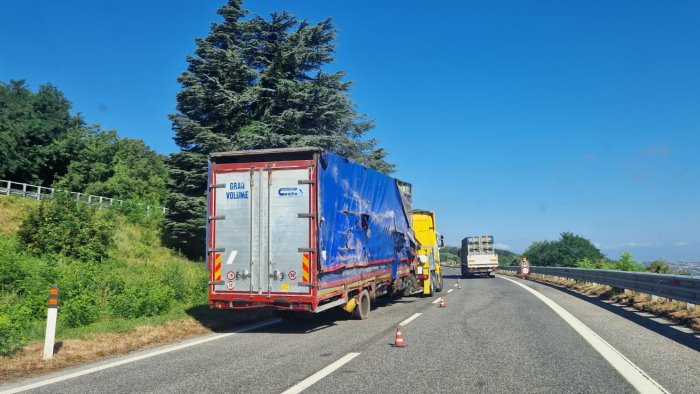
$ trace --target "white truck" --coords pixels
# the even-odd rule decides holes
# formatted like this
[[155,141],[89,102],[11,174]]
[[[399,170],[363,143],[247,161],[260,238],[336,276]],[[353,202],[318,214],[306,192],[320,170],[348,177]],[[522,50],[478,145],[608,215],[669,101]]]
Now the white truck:
[[493,238],[493,236],[488,235],[484,236],[470,236],[463,239],[461,243],[461,249],[459,253],[461,260],[461,273],[463,278],[472,277],[476,275],[482,275],[494,278],[498,263],[498,256],[495,252]]

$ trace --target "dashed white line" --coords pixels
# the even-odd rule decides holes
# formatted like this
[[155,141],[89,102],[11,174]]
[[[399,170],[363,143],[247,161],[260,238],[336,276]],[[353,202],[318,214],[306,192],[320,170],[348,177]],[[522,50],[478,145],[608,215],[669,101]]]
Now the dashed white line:
[[437,304],[440,300],[441,297],[437,297],[432,303],[433,304]]
[[177,345],[172,346],[120,360],[106,364],[53,378],[22,386],[6,390],[0,392],[0,394],[8,394],[21,392],[56,383],[77,377],[119,366],[159,355],[190,347],[231,336],[236,334],[254,330],[263,327],[278,323],[282,320],[278,319],[271,319],[262,322],[244,327],[234,332],[217,334],[211,335],[201,339]]
[[361,353],[349,353],[331,364],[322,369],[314,374],[303,380],[294,386],[283,392],[282,394],[296,394],[301,392],[312,385],[319,381],[356,357]]
[[512,282],[522,287],[546,304],[576,331],[618,371],[631,385],[641,393],[667,393],[669,392],[616,349],[583,323],[562,307],[547,297],[536,291],[514,280],[501,276],[501,278]]
[[451,293],[454,289],[450,289],[446,292],[448,293]]
[[421,313],[415,313],[415,314],[401,322],[400,324],[399,322],[399,326],[404,326],[406,325],[421,315]]

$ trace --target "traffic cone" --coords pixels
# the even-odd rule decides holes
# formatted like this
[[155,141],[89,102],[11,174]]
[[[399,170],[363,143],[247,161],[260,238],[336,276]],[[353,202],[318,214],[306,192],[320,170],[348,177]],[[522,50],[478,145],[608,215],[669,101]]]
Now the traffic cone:
[[439,306],[440,308],[444,308],[446,307],[446,303],[445,302],[444,297],[441,297],[440,299]]
[[391,346],[396,347],[405,347],[406,345],[403,339],[400,327],[397,327],[396,334],[395,343]]

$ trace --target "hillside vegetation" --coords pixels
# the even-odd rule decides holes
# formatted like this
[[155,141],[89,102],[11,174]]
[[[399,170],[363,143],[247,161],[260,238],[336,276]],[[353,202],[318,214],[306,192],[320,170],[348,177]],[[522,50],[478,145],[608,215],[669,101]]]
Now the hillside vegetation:
[[184,317],[188,308],[206,303],[206,272],[204,267],[177,256],[170,250],[160,245],[160,217],[146,216],[135,204],[116,210],[99,210],[59,195],[51,200],[40,202],[0,196],[0,266],[0,355],[12,354],[29,341],[43,339],[48,291],[51,284],[57,284],[60,291],[59,318],[57,337],[64,338],[80,336],[88,332],[114,329],[128,329],[147,319]]

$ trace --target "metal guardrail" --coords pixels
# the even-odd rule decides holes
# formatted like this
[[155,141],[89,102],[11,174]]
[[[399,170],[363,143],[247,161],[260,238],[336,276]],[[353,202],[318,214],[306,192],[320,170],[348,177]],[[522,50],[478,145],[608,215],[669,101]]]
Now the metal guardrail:
[[[679,275],[659,274],[640,272],[631,272],[608,270],[555,267],[548,267],[530,266],[530,274],[537,274],[561,277],[608,285],[613,287],[625,289],[700,305],[700,277],[683,276]],[[519,272],[520,266],[498,266],[499,270],[506,271]]]
[[[0,195],[13,196],[19,196],[25,198],[40,200],[51,198],[55,191],[61,192],[63,190],[34,185],[6,180],[0,180]],[[77,201],[91,205],[96,206],[101,209],[110,207],[116,205],[123,205],[127,201],[101,196],[99,196],[76,192],[63,191],[75,196]],[[168,209],[164,207],[146,205],[146,215],[152,211],[166,213]]]

